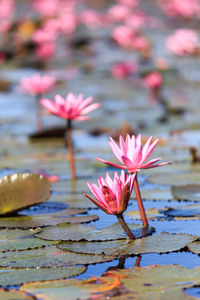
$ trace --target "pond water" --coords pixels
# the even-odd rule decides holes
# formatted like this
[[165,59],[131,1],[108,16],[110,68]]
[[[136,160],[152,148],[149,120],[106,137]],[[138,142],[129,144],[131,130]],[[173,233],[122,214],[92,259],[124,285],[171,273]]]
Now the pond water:
[[[70,33],[67,23],[60,24],[59,35],[54,39],[56,52],[44,59],[35,50],[38,46],[33,37],[35,32],[49,21],[48,27],[58,18],[29,8],[39,4],[45,12],[40,0],[28,1],[20,0],[13,4],[12,26],[0,33],[0,178],[15,173],[31,173],[42,174],[52,179],[49,198],[46,202],[30,207],[28,201],[17,214],[8,215],[0,217],[0,286],[8,288],[9,295],[5,296],[5,291],[0,288],[0,299],[61,299],[126,299],[127,289],[131,293],[137,293],[137,299],[145,299],[146,289],[142,297],[136,285],[131,289],[128,280],[134,274],[138,279],[144,270],[152,269],[152,286],[157,285],[156,291],[148,290],[148,279],[139,280],[138,286],[146,286],[151,299],[157,299],[164,291],[176,299],[200,298],[200,242],[200,204],[200,111],[199,98],[200,90],[199,55],[200,41],[192,55],[176,55],[166,48],[166,38],[180,28],[194,29],[200,40],[199,20],[200,8],[198,18],[187,18],[179,15],[174,18],[167,13],[161,1],[138,1],[138,8],[124,2],[120,10],[125,6],[129,11],[128,19],[113,20],[108,9],[124,1],[70,1],[70,12],[76,17],[75,28]],[[142,134],[144,143],[149,136],[154,136],[160,140],[152,155],[173,164],[139,171],[138,178],[150,228],[147,237],[145,237],[134,191],[132,194],[124,218],[138,236],[134,246],[125,241],[126,235],[118,229],[116,216],[106,214],[85,197],[84,193],[90,194],[85,182],[93,183],[107,172],[112,175],[117,169],[107,166],[95,159],[100,158],[117,163],[108,143],[110,135],[118,142],[118,136],[128,134]],[[37,130],[35,96],[21,92],[19,86],[22,78],[34,76],[38,72],[42,75],[55,76],[57,82],[53,90],[43,93],[40,97],[53,100],[55,95],[59,94],[65,97],[70,91],[77,95],[81,93],[86,97],[93,97],[94,101],[100,103],[100,108],[91,112],[91,118],[83,122],[73,121],[73,142],[77,177],[76,181],[71,179],[68,149],[64,137],[66,129],[66,120],[50,114],[42,107],[42,130]],[[113,31],[120,26],[136,26],[138,21],[138,28],[133,29],[134,37],[145,38],[140,42],[149,43],[147,48],[138,50],[131,46],[124,47],[113,40]],[[0,190],[0,208],[13,206],[14,212],[16,203],[20,198],[16,191],[11,191],[3,186]],[[162,79],[159,90],[148,88],[145,77],[153,72],[158,72]],[[124,74],[124,66],[117,72],[115,68],[118,63],[132,63],[131,71]],[[21,202],[32,196],[32,188],[26,184]],[[177,276],[173,283],[169,277],[170,272]],[[90,281],[92,277],[96,278],[94,291]],[[0,25],[2,4],[0,0]],[[71,291],[76,291],[77,295],[71,295]],[[58,285],[57,293],[53,284]],[[115,277],[113,285],[110,280]],[[193,275],[189,269],[194,269]],[[158,281],[163,276],[163,282]]]

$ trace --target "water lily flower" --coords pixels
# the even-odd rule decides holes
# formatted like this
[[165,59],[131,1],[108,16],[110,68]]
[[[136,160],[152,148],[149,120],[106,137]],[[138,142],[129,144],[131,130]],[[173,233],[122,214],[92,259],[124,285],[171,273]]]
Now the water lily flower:
[[22,92],[35,96],[36,102],[37,122],[37,129],[40,130],[42,129],[42,115],[41,111],[40,102],[41,94],[45,92],[48,92],[53,89],[54,86],[56,81],[54,77],[46,76],[41,76],[40,74],[36,74],[31,77],[22,78],[21,82],[20,83],[19,90]]
[[77,98],[73,93],[69,93],[66,97],[65,99],[59,95],[55,95],[55,103],[48,99],[45,99],[41,100],[41,104],[45,107],[47,108],[47,110],[56,115],[64,119],[68,120],[72,120],[83,121],[89,119],[90,117],[84,115],[86,114],[98,108],[99,108],[100,104],[96,103],[89,105],[92,101],[92,97],[86,98],[84,101],[83,95],[79,94]]
[[196,53],[196,51],[199,47],[198,35],[197,34],[194,30],[186,29],[177,29],[173,34],[168,37],[166,41],[166,45],[169,50],[175,54],[180,56],[187,55],[192,55]]
[[54,77],[46,76],[42,76],[39,74],[35,74],[34,76],[27,78],[23,78],[20,83],[20,89],[22,92],[27,93],[33,95],[37,95],[41,94],[45,92],[48,92],[53,89],[53,88],[55,84],[55,79]]
[[127,134],[125,141],[120,134],[119,141],[119,147],[111,137],[109,143],[112,150],[115,155],[121,163],[121,165],[114,163],[98,158],[96,159],[110,165],[122,169],[127,169],[129,173],[135,174],[134,186],[136,197],[138,204],[143,224],[147,227],[148,223],[140,192],[140,191],[137,179],[137,174],[141,169],[145,169],[157,167],[169,164],[168,162],[160,163],[161,158],[156,158],[151,160],[147,162],[146,161],[149,157],[155,148],[159,140],[157,139],[152,142],[153,136],[149,137],[144,146],[142,146],[141,135],[140,133],[136,138],[133,134],[131,137]]
[[79,94],[77,98],[73,93],[69,93],[66,97],[65,99],[59,95],[55,95],[55,102],[50,101],[52,100],[46,99],[42,99],[40,103],[51,113],[60,117],[67,120],[66,136],[68,149],[69,149],[69,156],[72,179],[76,178],[75,170],[74,153],[72,139],[72,120],[83,121],[89,119],[90,117],[84,115],[86,114],[98,108],[99,108],[100,104],[99,103],[95,103],[91,104],[92,100],[93,100],[92,97],[89,97],[84,100],[83,95]]
[[[89,184],[87,181],[86,183],[88,187],[92,193],[94,195],[95,199],[86,194],[83,194],[107,214],[116,215],[118,218],[121,224],[125,222],[122,216],[123,213],[127,208],[130,197],[132,191],[135,174],[127,176],[122,169],[120,177],[116,171],[112,179],[107,172],[105,179],[102,177],[98,178],[98,185],[94,184],[95,183]],[[128,232],[123,227],[127,234],[131,236],[130,238],[133,238],[130,228]]]
[[153,159],[147,162],[146,161],[149,157],[157,145],[159,140],[157,139],[152,143],[153,138],[151,135],[148,139],[144,146],[142,146],[141,135],[140,133],[136,138],[133,134],[131,137],[127,134],[125,141],[120,134],[119,141],[119,147],[111,137],[109,143],[112,150],[115,155],[122,164],[121,165],[114,163],[98,158],[97,159],[109,165],[122,169],[127,169],[129,173],[136,173],[140,171],[140,169],[145,169],[157,167],[169,164],[168,162],[162,163],[157,163],[162,159],[160,158]]

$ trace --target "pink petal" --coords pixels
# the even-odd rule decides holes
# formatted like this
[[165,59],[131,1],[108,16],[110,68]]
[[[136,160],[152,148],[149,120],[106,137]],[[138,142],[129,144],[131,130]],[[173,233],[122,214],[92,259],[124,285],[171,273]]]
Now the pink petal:
[[81,111],[81,114],[86,114],[100,107],[100,104],[99,103],[95,103],[85,108]]
[[120,165],[104,160],[105,159],[96,158],[96,160],[100,161],[111,166],[122,169],[127,169],[127,167],[125,166]]
[[122,162],[121,156],[124,154],[122,151],[111,137],[110,138],[109,144],[115,156]]

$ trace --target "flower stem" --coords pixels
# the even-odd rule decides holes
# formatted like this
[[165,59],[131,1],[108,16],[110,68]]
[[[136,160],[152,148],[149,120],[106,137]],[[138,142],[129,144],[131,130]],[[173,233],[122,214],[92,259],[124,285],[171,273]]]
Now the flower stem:
[[117,217],[120,224],[127,235],[128,235],[129,239],[133,240],[137,239],[136,238],[131,231],[125,221],[122,214],[118,214]]
[[134,187],[137,201],[139,209],[141,216],[142,222],[144,226],[148,226],[148,222],[145,211],[143,204],[143,202],[141,196],[139,187],[137,178],[137,174],[136,174],[134,182]]
[[42,111],[40,102],[41,96],[40,94],[36,96],[36,129],[39,131],[41,131],[43,127],[42,120]]
[[71,120],[67,120],[67,131],[66,133],[67,145],[69,152],[69,159],[70,163],[71,175],[72,179],[76,179],[75,164],[74,156],[74,152],[72,140],[72,124]]

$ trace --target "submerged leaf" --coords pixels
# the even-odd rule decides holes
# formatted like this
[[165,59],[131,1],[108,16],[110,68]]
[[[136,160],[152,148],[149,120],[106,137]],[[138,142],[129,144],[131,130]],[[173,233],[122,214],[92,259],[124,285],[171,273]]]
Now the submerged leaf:
[[0,215],[10,214],[34,205],[44,202],[49,198],[50,184],[48,180],[41,175],[36,174],[24,173],[16,173],[0,178]]

